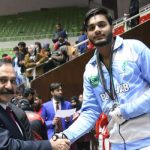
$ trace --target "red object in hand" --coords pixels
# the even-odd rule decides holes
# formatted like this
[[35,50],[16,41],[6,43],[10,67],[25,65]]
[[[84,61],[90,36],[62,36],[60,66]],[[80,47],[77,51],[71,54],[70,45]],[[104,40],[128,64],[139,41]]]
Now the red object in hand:
[[[102,128],[107,126],[108,124],[108,118],[106,114],[102,113],[101,114],[96,123],[96,128],[95,126],[96,130],[96,136],[95,134],[96,138],[98,138],[100,133],[99,130],[100,126]],[[109,135],[109,134],[108,133],[108,135]]]

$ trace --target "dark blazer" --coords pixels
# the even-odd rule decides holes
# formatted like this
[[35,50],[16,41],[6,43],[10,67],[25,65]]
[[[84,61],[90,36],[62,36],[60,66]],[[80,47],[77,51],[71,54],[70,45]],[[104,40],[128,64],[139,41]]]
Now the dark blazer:
[[8,104],[10,108],[11,108],[17,118],[17,121],[18,119],[21,127],[22,127],[24,135],[25,140],[33,140],[34,139],[32,133],[29,121],[25,112],[24,111],[13,104],[11,103]]
[[[26,133],[26,130],[23,124],[25,124],[18,119],[20,118],[21,120],[21,113],[24,113],[16,107],[11,104],[12,112],[23,133],[23,136],[21,133],[19,129],[15,123],[14,123],[10,117],[3,108],[3,107],[0,106],[0,150],[27,150],[31,149],[36,150],[50,150],[52,149],[49,141],[27,141],[30,137],[29,133]],[[15,113],[19,114],[19,118]],[[12,109],[16,109],[15,111]]]
[[[55,112],[53,104],[53,103],[51,100],[47,102],[42,105],[42,110],[41,115],[43,118],[46,124],[47,128],[48,138],[50,139],[53,135],[55,131],[55,127],[52,123],[53,120],[55,116]],[[71,109],[71,103],[67,101],[63,101],[62,103],[61,101],[61,109],[64,110]],[[63,129],[64,130],[66,129],[71,125],[72,121],[71,119],[68,123],[67,121],[66,123],[65,118],[62,118],[61,121]]]

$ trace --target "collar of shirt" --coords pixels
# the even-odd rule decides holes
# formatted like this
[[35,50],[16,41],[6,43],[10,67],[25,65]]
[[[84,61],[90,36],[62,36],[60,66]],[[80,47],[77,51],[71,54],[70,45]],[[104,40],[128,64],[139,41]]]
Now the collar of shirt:
[[[119,50],[117,49],[123,45],[123,38],[119,36],[116,36],[116,38],[113,50],[114,51]],[[95,66],[96,64],[97,66],[96,59],[96,54],[97,48],[94,53],[94,55],[89,61],[89,63]]]
[[8,104],[5,104],[0,102],[0,106],[2,106],[5,110]]
[[[1,105],[6,111],[6,108],[8,105],[9,104],[0,103],[0,107]],[[15,122],[19,129],[19,130],[23,136],[22,128],[21,130],[21,128],[17,122]]]
[[[55,112],[56,112],[56,102],[57,102],[53,97],[52,100]],[[59,102],[59,108],[61,111],[61,102]]]

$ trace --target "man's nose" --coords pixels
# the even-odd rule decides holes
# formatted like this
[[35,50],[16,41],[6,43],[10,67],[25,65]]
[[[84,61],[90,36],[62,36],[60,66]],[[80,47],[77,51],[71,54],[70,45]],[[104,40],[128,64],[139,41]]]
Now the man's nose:
[[62,91],[60,89],[59,93],[62,94]]
[[101,31],[101,29],[96,23],[95,27],[95,31]]
[[8,89],[12,89],[12,84],[10,80],[9,80],[5,83],[5,87]]

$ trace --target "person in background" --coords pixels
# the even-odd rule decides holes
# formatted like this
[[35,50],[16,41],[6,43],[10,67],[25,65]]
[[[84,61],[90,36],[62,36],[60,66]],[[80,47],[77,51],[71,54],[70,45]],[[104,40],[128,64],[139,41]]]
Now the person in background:
[[12,61],[12,57],[5,53],[3,54],[2,55],[2,59],[3,59],[7,60]]
[[12,65],[11,62],[3,59],[1,59],[0,62],[0,149],[3,150],[9,149],[10,150],[26,150],[30,149],[37,150],[67,150],[71,147],[70,146],[69,140],[59,140],[55,141],[51,139],[52,140],[49,140],[35,141],[30,138],[30,140],[29,141],[29,136],[26,134],[29,133],[30,135],[31,131],[26,127],[27,122],[24,122],[22,114],[24,115],[24,112],[11,103],[10,102],[12,98],[13,98],[16,91],[16,74]]
[[[90,150],[90,141],[92,138],[92,134],[91,133],[87,133],[87,134],[83,136],[76,141],[74,145],[76,144],[77,150]],[[74,96],[72,96],[70,100],[72,107],[72,108],[76,108],[76,111],[73,115],[73,121],[77,120],[77,118],[78,118],[80,114],[80,110],[82,105],[80,101],[79,102],[78,97]],[[80,96],[82,95],[81,93]]]
[[27,99],[30,103],[30,107],[31,105],[32,110],[34,110],[34,104],[35,96],[36,94],[34,89],[30,88],[25,88],[25,90],[24,90],[22,99]]
[[[79,34],[77,43],[79,43],[86,40],[87,38],[87,36],[83,29],[80,30],[80,36]],[[87,43],[85,43],[83,44],[79,46],[78,45],[78,50],[79,54],[82,54],[86,52],[87,50]]]
[[22,91],[21,93],[20,89],[17,88],[16,91],[15,95],[11,100],[11,104],[12,102],[15,106],[19,106],[18,105],[19,100],[23,98]]
[[24,74],[25,72],[25,68],[26,70],[24,63],[25,63],[24,60],[25,56],[28,52],[28,48],[26,47],[26,43],[24,42],[19,42],[18,44],[19,52],[18,59],[19,65],[21,68],[21,73]]
[[[132,17],[138,14],[139,14],[139,0],[131,0],[130,3],[129,9],[129,13],[130,17]],[[139,24],[139,20],[140,16],[138,16],[132,19],[131,20],[131,27],[133,27]]]
[[50,45],[49,43],[44,43],[41,48],[41,50],[39,54],[42,56],[47,58],[45,62],[43,63],[46,63],[50,57],[51,56],[51,52]]
[[79,111],[81,108],[80,101],[79,101],[77,96],[73,96],[70,98],[71,106],[72,104],[72,108],[76,108],[76,111]]
[[79,94],[78,98],[80,106],[80,108],[81,108],[83,101],[83,94]]
[[24,60],[24,64],[27,70],[27,68],[29,68],[34,67],[40,64],[39,60],[38,62],[37,59],[37,51],[35,49],[35,45],[29,45],[28,48],[28,52],[25,56]]
[[150,149],[150,88],[150,78],[149,74],[150,70],[150,49],[142,42],[138,40],[132,39],[124,39],[119,36],[114,37],[112,31],[113,27],[112,24],[113,20],[109,12],[104,8],[95,8],[88,11],[85,16],[84,22],[84,26],[86,30],[88,38],[95,46],[96,48],[94,55],[89,61],[86,65],[84,74],[83,91],[83,102],[80,115],[76,121],[67,129],[57,136],[61,138],[67,137],[72,143],[91,130],[95,124],[95,123],[102,112],[108,116],[108,124],[110,148],[112,150],[132,150],[130,149],[146,150]]
[[37,53],[40,53],[42,47],[40,42],[36,42],[34,43],[35,45],[35,49]]
[[59,39],[59,41],[58,41],[54,44],[56,49],[52,51],[51,50],[51,54],[47,62],[44,66],[43,68],[44,72],[44,73],[49,71],[50,70],[63,64],[69,60],[69,58],[67,52],[67,45],[68,45],[70,44],[66,41],[64,41],[64,38],[60,36]]
[[35,112],[34,112],[32,107],[29,101],[30,100],[25,99],[21,99],[20,101],[19,99],[18,106],[19,107],[23,110],[24,110],[29,120],[31,126],[31,130],[34,138],[36,140],[44,140],[48,139],[47,135],[47,131],[45,123],[41,116]]
[[63,118],[57,117],[55,116],[58,109],[63,110],[71,109],[71,103],[67,101],[65,101],[63,97],[63,93],[62,84],[60,83],[51,83],[50,86],[50,93],[52,96],[52,98],[47,102],[43,103],[42,108],[41,116],[42,116],[45,122],[47,127],[47,132],[49,140],[54,134],[64,130],[65,129],[66,129],[70,126],[72,122],[72,118],[71,117]]
[[13,49],[14,57],[12,59],[12,63],[16,73],[19,75],[21,75],[21,66],[20,68],[18,59],[19,53],[19,48],[18,47],[14,47]]
[[48,57],[45,53],[43,49],[40,50],[40,53],[37,53],[36,49],[35,51],[35,45],[29,45],[28,48],[28,54],[26,54],[24,60],[24,64],[26,68],[26,76],[27,76],[30,82],[33,78],[33,69],[31,69],[27,70],[28,68],[32,68],[38,66],[43,63],[47,61],[48,59]]
[[25,56],[28,52],[28,48],[26,47],[26,43],[24,42],[19,42],[18,45],[19,51],[23,53],[24,55]]
[[17,46],[13,48],[14,56],[12,59],[12,63],[14,68],[17,75],[17,85],[20,86],[24,86],[25,82],[24,77],[21,71],[21,66],[19,64],[19,56],[20,54],[19,49]]
[[39,114],[41,114],[42,108],[42,102],[43,104],[42,99],[40,95],[36,94],[34,101],[34,111]]
[[54,44],[55,43],[57,42],[60,35],[62,35],[67,41],[68,37],[67,32],[65,31],[60,23],[59,23],[55,25],[55,31],[52,36],[52,40]]
[[70,46],[71,45],[65,38],[63,34],[60,34],[58,37],[58,41],[54,43],[54,48],[52,48],[56,51],[61,49],[61,47],[66,47],[67,50],[67,46]]

